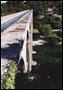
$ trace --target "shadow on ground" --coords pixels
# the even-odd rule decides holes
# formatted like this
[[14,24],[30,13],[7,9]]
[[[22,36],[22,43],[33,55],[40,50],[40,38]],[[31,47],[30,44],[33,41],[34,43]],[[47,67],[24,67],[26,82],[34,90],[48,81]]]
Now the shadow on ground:
[[1,48],[1,58],[4,59],[11,60],[11,59],[16,61],[17,58],[20,52],[20,48],[21,50],[23,45],[23,40],[20,41],[21,40],[17,40],[20,42],[19,43],[7,44],[10,46],[3,48]]
[[[57,63],[53,63],[49,62],[51,63],[47,62],[49,63],[42,63],[44,64],[38,63],[38,65],[34,67],[33,68],[32,72],[28,74],[18,73],[16,75],[16,80],[15,78],[16,82],[16,89],[62,89],[62,66],[61,62]],[[30,75],[35,77],[35,79],[33,80],[29,80],[28,77]]]

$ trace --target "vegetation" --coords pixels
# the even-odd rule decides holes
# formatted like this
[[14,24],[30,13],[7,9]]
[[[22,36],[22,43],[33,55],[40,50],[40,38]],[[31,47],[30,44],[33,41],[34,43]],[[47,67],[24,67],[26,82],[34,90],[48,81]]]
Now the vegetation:
[[62,28],[62,22],[60,18],[58,17],[53,17],[52,21],[51,22],[51,27],[54,29],[58,29]]
[[47,15],[46,14],[43,20],[43,23],[50,24],[51,24],[51,22],[53,18],[53,16]]
[[41,27],[38,29],[40,29],[40,33],[44,33],[42,34],[47,37],[48,36],[53,32],[51,31],[52,29],[49,24],[44,24],[39,26]]
[[50,44],[57,44],[60,40],[61,38],[55,33],[52,34],[47,37],[48,43],[48,44],[52,45]]
[[56,32],[59,37],[62,38],[62,30],[61,29],[57,32]]
[[[41,63],[43,64],[45,62],[52,62],[56,63],[60,62],[62,58],[61,59],[62,55],[61,57],[62,53],[62,46],[60,45],[56,45],[58,46],[54,45],[61,40],[62,32],[63,31],[59,31],[56,35],[55,31],[54,33],[52,33],[52,29],[61,29],[62,27],[62,20],[60,18],[51,16],[47,15],[49,16],[45,16],[46,14],[46,9],[49,7],[56,7],[56,11],[55,9],[54,13],[61,14],[62,14],[62,1],[8,1],[7,3],[3,4],[1,4],[1,15],[3,16],[9,14],[15,13],[20,11],[29,9],[33,9],[33,14],[34,20],[33,18],[34,22],[33,20],[34,24],[33,24],[35,29],[36,27],[40,32],[40,34],[44,35],[46,40],[46,42],[47,40],[49,45],[37,46],[34,47],[34,50],[38,52],[37,53],[36,55],[33,55],[33,58],[36,62],[36,59],[38,63],[39,61],[41,65]],[[15,80],[16,66],[15,62],[11,61],[10,62],[8,68],[8,72],[3,75],[2,89],[15,89]],[[39,17],[40,15],[44,15],[44,18],[40,19]],[[42,72],[43,71],[46,71],[44,70],[43,69],[42,71],[42,67],[41,68],[41,74]],[[39,38],[37,37],[39,36],[35,37],[35,38]],[[21,81],[24,83],[23,81],[24,79]],[[18,83],[20,86],[21,84],[20,82],[20,84]],[[38,78],[40,76],[39,74]],[[27,81],[26,83],[28,84]],[[42,87],[42,82],[41,85]],[[46,75],[45,73],[44,75]],[[18,81],[19,82],[19,78]],[[21,78],[21,75],[20,76]],[[43,78],[42,79],[43,81]],[[55,81],[54,82],[55,84]]]
[[2,77],[3,78],[1,86],[2,89],[15,89],[15,80],[16,68],[16,63],[13,61],[11,61],[9,62],[8,71],[5,73],[4,74]]
[[[3,16],[9,14],[15,13],[20,11],[29,9],[33,9],[33,19],[34,17],[33,21],[34,25],[33,23],[34,27],[35,28],[39,29],[40,27],[40,25],[41,23],[46,24],[51,24],[51,27],[54,28],[61,28],[61,24],[60,20],[56,19],[57,20],[53,20],[52,19],[54,17],[48,16],[46,16],[46,9],[49,7],[53,8],[54,6],[56,8],[55,13],[60,14],[62,14],[62,1],[7,1],[7,3],[3,4],[1,4],[1,15]],[[45,15],[44,20],[39,18],[40,15],[44,15],[44,17]],[[51,23],[51,19],[52,21]]]
[[[62,1],[8,1],[7,3],[3,4],[1,4],[1,15],[4,15],[12,13],[21,11],[22,10],[30,9],[34,9],[34,13],[35,15],[38,14],[36,15],[41,14],[45,13],[46,8],[55,6],[58,10],[57,13],[60,14],[62,13]],[[38,6],[38,7],[37,8],[37,6]]]
[[62,22],[61,18],[53,16],[46,15],[43,20],[43,23],[48,24],[50,24],[52,29],[58,29],[62,28]]
[[38,52],[37,53],[36,55],[33,55],[34,60],[36,61],[37,59],[37,62],[43,63],[42,64],[46,62],[51,62],[58,63],[62,60],[61,56],[62,58],[62,46],[57,45],[59,46],[52,45],[48,46],[50,45],[45,45],[41,46],[36,46],[35,45],[34,50]]

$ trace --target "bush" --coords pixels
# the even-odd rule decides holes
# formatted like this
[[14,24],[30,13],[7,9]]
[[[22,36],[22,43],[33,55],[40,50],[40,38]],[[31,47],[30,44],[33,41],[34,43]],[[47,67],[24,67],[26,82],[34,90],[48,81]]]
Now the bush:
[[16,65],[14,61],[10,61],[9,63],[8,70],[2,77],[3,78],[1,86],[2,89],[15,89],[15,77],[16,69]]
[[49,36],[52,32],[51,30],[52,30],[49,24],[43,24],[42,26],[41,24],[39,29],[40,33],[41,33],[45,36]]
[[57,17],[54,17],[54,20],[59,21],[61,21],[61,18]]
[[43,20],[44,23],[49,24],[50,24],[53,17],[48,15],[46,15]]
[[63,26],[62,25],[60,21],[56,21],[54,19],[51,23],[52,30],[53,29],[59,29]]
[[43,22],[47,24],[51,24],[52,29],[58,29],[62,28],[62,19],[58,17],[54,16],[56,17],[51,16],[47,15],[49,16],[45,16]]
[[60,37],[55,33],[54,33],[50,35],[45,39],[47,39],[49,44],[55,44],[59,42],[60,41]]
[[51,21],[51,27],[54,29],[58,29],[62,28],[62,20],[58,17],[53,17],[53,19]]
[[56,32],[58,36],[62,38],[62,30],[61,29],[57,32]]

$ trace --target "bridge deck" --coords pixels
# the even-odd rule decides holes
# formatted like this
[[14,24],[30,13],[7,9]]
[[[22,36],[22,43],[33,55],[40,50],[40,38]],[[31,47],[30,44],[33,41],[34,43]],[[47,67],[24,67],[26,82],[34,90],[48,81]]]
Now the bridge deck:
[[5,30],[7,28],[12,24],[18,20],[18,19],[23,17],[25,14],[29,12],[29,10],[25,10],[27,11],[23,11],[15,14],[8,15],[3,17],[1,17],[1,32]]
[[26,12],[30,10],[26,10],[24,11],[23,11],[16,13],[4,16],[1,17],[1,24],[2,24],[8,21],[9,20],[14,18],[25,13]]
[[[25,39],[26,30],[28,29],[29,21],[31,13],[31,11],[30,11],[23,16],[23,17],[18,20],[13,24],[6,29],[1,33],[1,65],[3,66],[4,65],[5,66],[6,65],[5,61],[8,62],[6,61],[12,60],[16,60],[16,59],[21,47],[22,47],[23,43],[23,42]],[[5,71],[5,69],[2,69],[5,67],[1,67],[1,72],[2,70],[1,74],[3,74]]]

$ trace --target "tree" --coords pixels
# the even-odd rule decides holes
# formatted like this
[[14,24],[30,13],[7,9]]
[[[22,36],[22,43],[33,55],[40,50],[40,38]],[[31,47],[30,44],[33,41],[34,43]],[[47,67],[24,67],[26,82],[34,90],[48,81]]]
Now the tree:
[[49,36],[52,32],[51,30],[52,30],[50,25],[48,24],[42,24],[44,25],[40,25],[40,30],[39,28],[40,33],[42,33],[45,37]]
[[53,18],[51,22],[51,27],[54,29],[58,29],[62,28],[62,20],[58,17],[53,17]]
[[57,43],[62,39],[55,33],[52,34],[46,37],[46,40],[49,42],[47,43],[51,45],[52,44],[56,45],[55,44]]
[[15,13],[26,9],[23,8],[25,7],[23,2],[25,1],[8,1],[4,4],[1,4],[1,15],[3,16],[9,14]]

